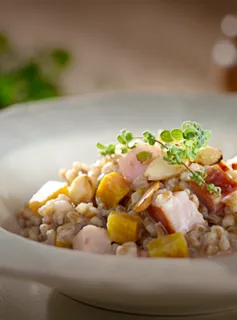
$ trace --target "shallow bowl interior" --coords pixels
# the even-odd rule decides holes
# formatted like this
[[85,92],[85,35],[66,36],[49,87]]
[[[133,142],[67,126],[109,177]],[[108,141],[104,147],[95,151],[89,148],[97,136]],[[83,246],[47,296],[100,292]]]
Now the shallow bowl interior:
[[[15,214],[41,185],[49,179],[58,179],[58,172],[61,167],[70,167],[74,159],[91,163],[97,159],[96,142],[113,142],[120,129],[126,128],[138,134],[147,129],[156,132],[160,128],[173,128],[179,126],[185,119],[199,122],[213,133],[212,144],[222,149],[226,158],[237,155],[237,131],[236,127],[237,111],[237,99],[233,96],[164,96],[157,94],[131,94],[127,93],[49,101],[33,105],[17,106],[0,113],[0,224],[4,229],[17,233],[19,230],[15,218]],[[237,260],[236,256],[215,260],[163,260],[121,258],[92,255],[44,246],[0,230],[0,271],[8,275],[32,279],[54,287],[63,292],[82,301],[113,309],[141,313],[164,314],[198,314],[230,309],[236,307],[237,281]]]

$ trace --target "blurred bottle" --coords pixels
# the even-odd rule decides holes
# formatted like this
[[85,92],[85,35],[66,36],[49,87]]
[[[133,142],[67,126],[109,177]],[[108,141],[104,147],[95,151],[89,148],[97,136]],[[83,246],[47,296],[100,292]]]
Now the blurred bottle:
[[224,35],[228,38],[237,46],[237,15],[226,15],[223,19],[221,23],[221,30]]
[[221,23],[221,30],[223,34],[226,38],[226,40],[222,40],[216,43],[213,48],[212,55],[212,59],[215,65],[215,80],[216,84],[221,91],[228,92],[237,92],[237,15],[226,15],[223,19]]
[[217,86],[221,91],[228,92],[237,92],[237,48],[234,43],[230,40],[223,40],[216,43],[213,48],[212,55],[212,59],[215,65],[215,81]]

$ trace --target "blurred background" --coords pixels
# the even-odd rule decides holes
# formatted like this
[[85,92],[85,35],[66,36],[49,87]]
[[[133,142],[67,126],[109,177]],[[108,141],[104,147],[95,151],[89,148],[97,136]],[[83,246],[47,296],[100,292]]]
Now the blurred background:
[[218,1],[214,0],[180,0],[132,1],[112,0],[108,1],[96,0],[63,0],[59,1],[51,0],[44,1],[32,0],[1,0],[0,5],[0,108],[19,102],[63,95],[87,93],[109,90],[154,90],[162,92],[237,92],[237,86],[237,17],[237,0]]

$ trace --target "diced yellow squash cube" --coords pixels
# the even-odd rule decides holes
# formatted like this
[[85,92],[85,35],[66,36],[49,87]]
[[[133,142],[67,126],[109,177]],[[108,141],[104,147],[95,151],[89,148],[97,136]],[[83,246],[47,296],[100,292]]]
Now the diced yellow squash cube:
[[176,233],[168,235],[155,239],[151,241],[147,244],[147,248],[151,257],[163,257],[184,258],[189,257],[188,245],[187,244],[185,237],[183,233],[179,232],[180,233]]
[[107,223],[107,227],[110,238],[112,242],[116,242],[117,243],[122,244],[126,242],[135,242],[138,240],[141,224],[141,220],[139,216],[137,216],[131,215],[125,212],[112,211],[109,215],[108,218]]
[[34,214],[37,214],[39,208],[44,205],[47,201],[57,198],[59,194],[69,195],[68,194],[68,188],[66,183],[55,181],[49,181],[46,183],[33,195],[28,204],[29,207]]
[[131,189],[129,184],[123,177],[123,176],[115,172],[113,172],[104,176],[99,185],[97,190],[96,195],[100,200],[108,209],[114,207],[129,193]]
[[56,247],[64,248],[68,248],[71,249],[72,248],[72,244],[67,242],[62,242],[58,240],[56,240]]

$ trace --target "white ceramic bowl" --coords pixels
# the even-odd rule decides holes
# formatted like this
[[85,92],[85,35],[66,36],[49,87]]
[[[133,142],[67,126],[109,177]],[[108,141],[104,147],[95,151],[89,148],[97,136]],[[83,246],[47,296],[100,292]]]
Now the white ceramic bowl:
[[[60,167],[69,167],[74,160],[93,162],[97,158],[96,141],[105,142],[114,141],[116,134],[124,127],[138,134],[145,129],[155,131],[159,128],[170,128],[179,126],[182,121],[193,120],[201,123],[213,132],[213,144],[223,149],[226,157],[234,156],[237,151],[237,99],[233,96],[164,96],[157,94],[133,94],[125,93],[66,99],[14,107],[0,113],[0,223],[3,228],[14,232],[18,231],[15,214],[36,190],[48,179],[56,179]],[[123,257],[93,255],[85,253],[50,247],[24,239],[0,228],[0,274],[34,280],[52,287],[78,300],[102,307],[117,310],[139,313],[171,315],[186,314],[201,314],[233,309],[237,306],[237,256],[207,260],[151,259],[138,259]]]

